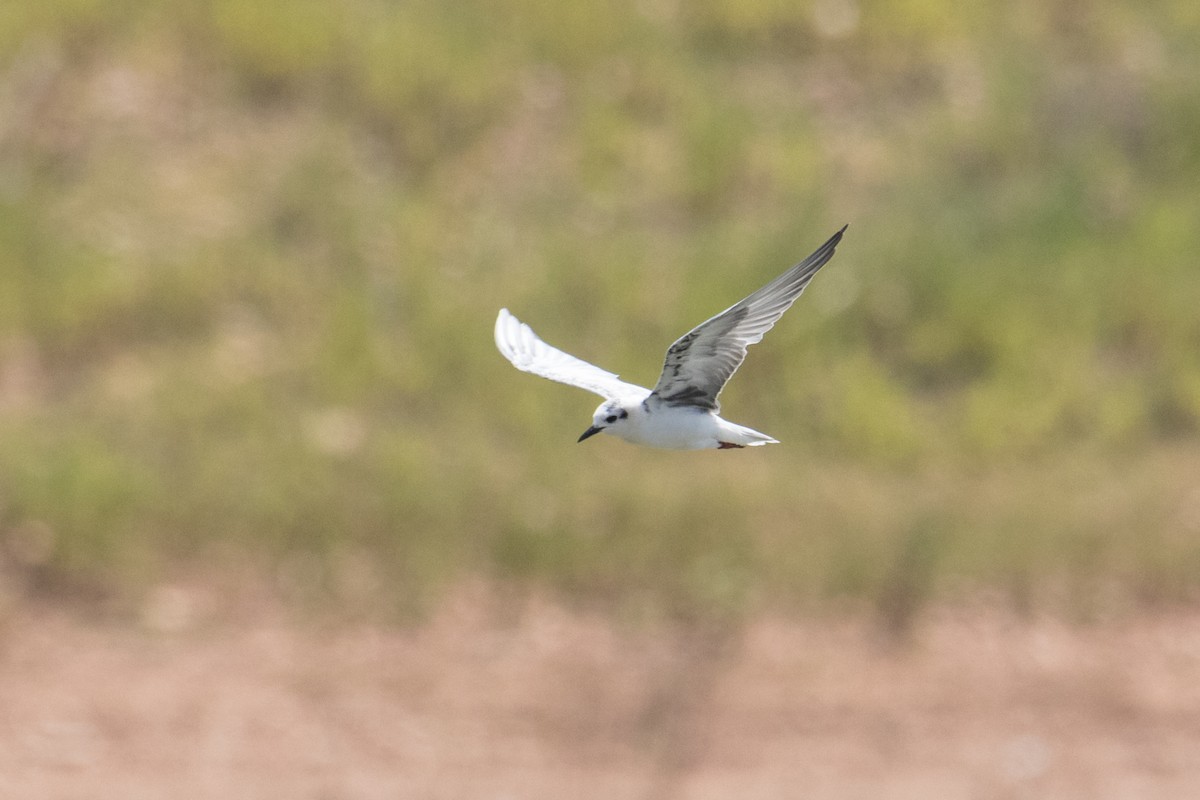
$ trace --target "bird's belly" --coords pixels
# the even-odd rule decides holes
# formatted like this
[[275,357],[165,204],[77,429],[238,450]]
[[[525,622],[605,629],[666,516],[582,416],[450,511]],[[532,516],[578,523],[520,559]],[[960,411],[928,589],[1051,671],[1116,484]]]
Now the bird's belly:
[[625,440],[635,443],[658,448],[681,450],[706,449],[716,447],[718,426],[715,418],[711,412],[701,409],[680,408],[671,409],[647,416],[636,425],[630,426]]

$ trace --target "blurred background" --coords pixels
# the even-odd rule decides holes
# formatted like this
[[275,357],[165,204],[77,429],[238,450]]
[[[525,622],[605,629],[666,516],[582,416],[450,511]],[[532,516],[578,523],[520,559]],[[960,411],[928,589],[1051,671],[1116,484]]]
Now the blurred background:
[[[503,605],[534,596],[608,618],[736,627],[770,614],[796,620],[845,613],[902,634],[929,608],[990,607],[1087,623],[1189,606],[1200,589],[1200,5],[1182,0],[1148,3],[1068,1],[966,4],[932,0],[645,0],[611,3],[258,0],[57,0],[0,7],[0,599],[10,619],[46,598],[121,618],[160,606],[163,586],[203,586],[212,598],[258,590],[289,607],[411,626],[436,615],[464,585],[502,586]],[[727,417],[780,438],[782,445],[734,453],[661,453],[606,439],[575,445],[598,399],[512,370],[493,347],[495,312],[506,305],[554,345],[649,385],[671,340],[804,257],[844,223],[851,224],[836,257],[747,362],[722,397]]]
[[[466,573],[544,585],[576,597],[704,613],[885,597],[905,581],[914,598],[988,588],[1020,604],[1051,602],[1087,614],[1094,604],[1192,597],[1200,583],[1200,267],[1200,16],[1190,3],[1031,3],[966,9],[934,2],[859,3],[852,0],[600,4],[388,2],[60,2],[8,5],[0,31],[0,500],[10,589],[128,596],[175,568],[253,562],[286,593],[410,612]],[[507,305],[552,343],[649,385],[672,339],[802,258],[845,222],[851,226],[835,260],[722,396],[730,417],[774,434],[784,445],[748,453],[656,454],[605,440],[575,446],[596,399],[513,371],[490,341],[496,309]]]

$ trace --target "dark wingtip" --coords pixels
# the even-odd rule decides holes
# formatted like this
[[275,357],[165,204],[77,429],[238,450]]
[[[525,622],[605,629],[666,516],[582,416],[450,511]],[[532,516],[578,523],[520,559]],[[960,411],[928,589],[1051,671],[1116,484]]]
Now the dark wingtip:
[[836,232],[815,252],[809,258],[815,262],[812,268],[814,272],[832,257],[834,250],[840,242],[844,233],[848,227],[848,223],[845,224]]
[[842,239],[845,232],[850,224],[846,223],[834,234],[830,238],[818,251],[828,251],[830,257],[832,257],[832,253]]

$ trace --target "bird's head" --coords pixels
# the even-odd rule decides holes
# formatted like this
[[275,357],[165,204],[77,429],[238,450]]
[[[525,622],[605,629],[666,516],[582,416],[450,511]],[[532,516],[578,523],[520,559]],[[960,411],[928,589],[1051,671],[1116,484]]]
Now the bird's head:
[[601,404],[596,410],[593,417],[593,424],[576,441],[581,442],[596,434],[621,425],[628,420],[629,410],[616,400],[610,400]]

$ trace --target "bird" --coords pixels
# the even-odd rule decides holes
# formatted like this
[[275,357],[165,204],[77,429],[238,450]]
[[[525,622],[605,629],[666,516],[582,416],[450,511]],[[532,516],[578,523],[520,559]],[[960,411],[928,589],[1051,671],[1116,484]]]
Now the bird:
[[756,344],[803,292],[817,271],[831,259],[848,225],[844,226],[813,253],[758,290],[692,329],[669,346],[658,382],[652,390],[621,380],[619,376],[547,344],[505,308],[500,308],[493,333],[499,352],[519,370],[592,392],[605,399],[594,412],[592,423],[576,441],[582,442],[602,432],[630,443],[671,450],[732,449],[778,443],[777,439],[753,429],[727,421],[720,416],[719,393],[744,360],[749,345]]

